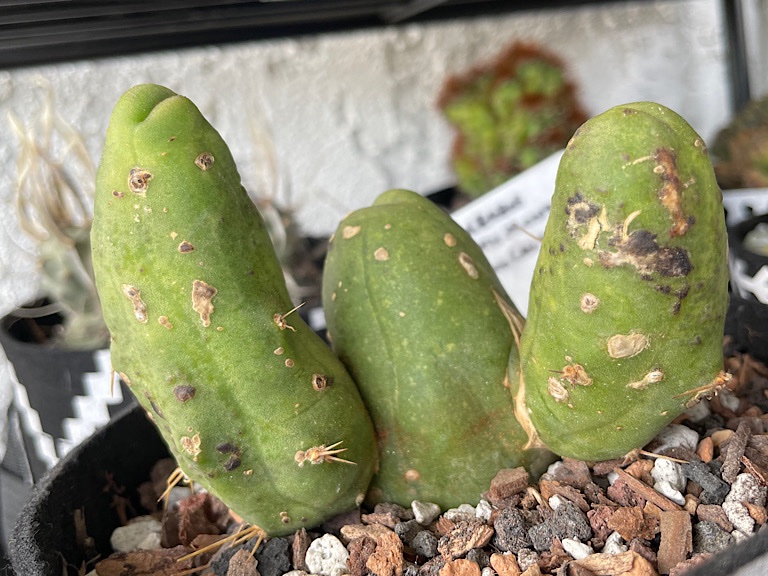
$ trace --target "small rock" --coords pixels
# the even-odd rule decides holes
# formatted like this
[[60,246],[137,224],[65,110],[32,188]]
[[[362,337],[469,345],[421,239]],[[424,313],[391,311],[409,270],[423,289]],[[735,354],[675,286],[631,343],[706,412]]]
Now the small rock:
[[481,569],[481,576],[495,576],[495,573],[493,569],[489,566]]
[[489,493],[493,501],[503,500],[523,491],[528,487],[529,481],[529,475],[527,470],[523,467],[519,467],[512,469],[503,469],[498,472],[491,481]]
[[662,480],[654,484],[654,489],[677,504],[683,506],[685,505],[685,498],[682,493],[673,487],[668,481]]
[[733,531],[733,526],[720,505],[700,504],[697,508],[696,514],[700,522],[706,521],[715,523],[723,530],[729,533]]
[[557,538],[561,540],[565,538],[571,538],[586,541],[592,537],[592,531],[589,523],[584,513],[572,502],[564,500],[546,521],[534,526],[528,531],[528,536],[535,549],[539,551],[549,550],[552,544],[552,539]]
[[585,558],[595,552],[592,547],[577,540],[569,538],[565,538],[561,541],[563,549],[575,559],[577,560]]
[[415,520],[420,524],[424,526],[431,524],[440,514],[441,510],[437,504],[426,502],[422,502],[415,500],[411,503],[411,508],[413,512]]
[[758,481],[752,474],[746,473],[741,473],[736,478],[728,494],[725,499],[726,502],[732,501],[741,502],[749,502],[760,506],[764,506],[766,502],[766,487],[760,485]]
[[340,540],[331,534],[326,534],[314,540],[309,547],[305,559],[306,565],[311,574],[326,576],[339,576],[348,572],[347,565],[347,561],[349,558],[349,553]]
[[260,572],[257,568],[258,562],[247,549],[240,548],[230,559],[227,571],[227,576],[259,576]]
[[736,531],[742,532],[745,535],[750,535],[754,530],[755,521],[750,515],[748,509],[741,502],[735,501],[727,501],[722,504],[723,510]]
[[521,511],[515,508],[508,508],[500,511],[494,522],[495,535],[493,540],[494,544],[500,551],[505,552],[517,553],[520,549],[531,545],[531,541],[528,535],[525,520]]
[[395,534],[396,533],[406,545],[410,545],[415,536],[420,532],[424,531],[424,528],[416,519],[397,523],[394,527]]
[[410,543],[410,546],[416,554],[422,557],[431,559],[437,555],[438,551],[438,539],[434,534],[427,530],[422,530],[414,536]]
[[682,492],[686,486],[686,479],[683,473],[681,465],[674,461],[662,458],[658,458],[651,470],[651,475],[655,483],[666,481],[675,491]]
[[445,536],[440,539],[438,543],[438,550],[444,557],[453,559],[463,557],[471,550],[475,548],[480,548],[488,544],[494,535],[494,529],[473,516],[471,520],[458,522],[454,528]]
[[700,485],[703,490],[699,497],[702,504],[721,504],[732,487],[712,473],[708,465],[698,459],[694,459],[680,467],[685,477]]
[[654,451],[660,453],[672,448],[684,448],[691,451],[695,451],[699,441],[699,434],[693,430],[681,424],[670,424],[659,433],[654,440],[655,446]]
[[493,512],[493,507],[488,501],[484,500],[480,500],[478,504],[475,509],[476,511],[476,517],[483,520],[483,521],[488,522]]
[[493,569],[499,576],[520,576],[521,572],[515,555],[508,553],[495,553],[491,555],[490,562]]
[[697,523],[694,527],[693,540],[693,550],[694,554],[705,553],[717,553],[733,545],[733,538],[731,534],[725,531],[713,522],[702,521]]
[[283,576],[309,576],[307,572],[303,570],[297,569],[296,569],[285,573]]
[[624,540],[618,532],[614,531],[608,537],[602,550],[602,553],[614,555],[626,552],[630,549],[624,542]]
[[708,402],[702,401],[695,404],[690,408],[686,410],[686,415],[689,420],[695,423],[699,422],[710,416],[712,413]]
[[465,559],[454,559],[446,562],[439,572],[439,576],[481,576],[481,569],[476,563]]
[[446,518],[454,522],[467,521],[471,520],[477,517],[475,507],[468,504],[462,504],[457,508],[452,508],[447,510],[443,515]]
[[281,576],[291,569],[290,544],[287,539],[275,537],[268,540],[261,545],[257,551],[256,558],[258,561],[258,571],[261,576]]
[[737,412],[739,408],[740,403],[740,399],[729,389],[726,387],[718,391],[717,397],[720,402],[722,406],[733,412]]
[[160,535],[162,528],[161,522],[150,516],[144,516],[135,519],[125,526],[121,526],[115,529],[112,534],[110,540],[110,544],[115,552],[129,552],[140,548],[140,544],[146,541],[150,541],[149,536],[154,533]]
[[538,553],[528,548],[523,548],[517,552],[517,561],[521,571],[524,572],[529,568],[533,566],[538,564],[540,557]]

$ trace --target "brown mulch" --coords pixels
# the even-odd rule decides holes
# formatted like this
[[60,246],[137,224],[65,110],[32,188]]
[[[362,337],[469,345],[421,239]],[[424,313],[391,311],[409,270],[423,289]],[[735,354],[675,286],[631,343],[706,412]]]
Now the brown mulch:
[[[306,571],[305,554],[311,542],[325,533],[335,534],[348,550],[347,571],[353,576],[535,576],[542,573],[559,576],[651,576],[661,574],[677,576],[757,532],[768,520],[765,497],[768,480],[768,368],[745,354],[728,357],[726,367],[733,377],[725,391],[674,422],[699,436],[694,445],[666,447],[657,440],[626,459],[592,463],[564,458],[536,483],[523,468],[500,470],[479,505],[444,512],[428,525],[418,524],[412,510],[388,503],[343,516],[314,531],[301,531],[289,537],[264,540],[252,554],[256,539],[234,546],[230,544],[181,562],[175,560],[232,532],[238,523],[226,508],[209,495],[196,493],[169,510],[154,513],[163,518],[162,549],[115,554],[95,564],[99,576],[154,574],[177,576],[185,574],[228,576],[278,576],[294,570]],[[678,495],[664,495],[654,487],[654,467],[661,458],[679,464],[684,484]],[[148,494],[147,503],[164,488],[161,482],[150,482],[141,489]],[[160,462],[158,476],[166,475],[169,462]]]

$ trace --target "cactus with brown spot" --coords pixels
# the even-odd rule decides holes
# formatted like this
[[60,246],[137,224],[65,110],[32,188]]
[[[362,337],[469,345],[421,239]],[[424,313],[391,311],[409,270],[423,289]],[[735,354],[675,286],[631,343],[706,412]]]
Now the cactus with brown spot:
[[375,439],[369,415],[349,374],[331,351],[293,310],[280,266],[261,217],[243,189],[234,161],[224,141],[189,100],[157,85],[140,85],[126,92],[114,108],[98,173],[92,243],[97,286],[112,339],[112,363],[153,418],[184,472],[227,504],[239,515],[273,535],[290,533],[360,504],[376,463]]
[[323,301],[332,345],[352,374],[374,419],[380,450],[380,468],[371,484],[370,502],[391,501],[407,506],[415,499],[436,502],[444,508],[478,500],[500,468],[526,465],[538,472],[549,462],[549,452],[521,451],[527,436],[514,417],[507,373],[507,360],[514,351],[515,336],[506,317],[520,319],[479,247],[445,212],[417,193],[394,189],[379,196],[372,206],[350,213],[340,224],[330,244],[323,279]]
[[560,164],[551,210],[532,284],[528,319],[521,340],[521,370],[516,392],[519,413],[528,423],[533,440],[539,439],[558,454],[588,460],[616,458],[642,446],[693,402],[725,385],[729,377],[723,371],[722,342],[728,286],[727,247],[722,199],[705,144],[683,118],[659,104],[638,103],[616,107],[586,122],[571,139]]

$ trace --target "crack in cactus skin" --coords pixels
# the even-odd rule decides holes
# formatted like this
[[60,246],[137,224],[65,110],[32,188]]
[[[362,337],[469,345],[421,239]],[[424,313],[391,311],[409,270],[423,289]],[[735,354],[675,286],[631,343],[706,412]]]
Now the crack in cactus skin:
[[[531,289],[529,315],[521,340],[520,386],[524,387],[524,403],[536,432],[547,446],[560,455],[587,460],[602,460],[621,456],[644,445],[694,399],[717,388],[722,380],[722,337],[727,301],[727,249],[722,199],[704,142],[680,116],[656,103],[636,103],[611,109],[585,123],[570,141],[559,167],[551,211]],[[570,386],[564,378],[552,383],[552,371],[561,369],[564,356],[575,358],[593,380],[590,386]]]
[[[190,101],[158,85],[140,85],[126,92],[114,108],[98,173],[93,228],[93,260],[98,290],[112,337],[111,360],[147,411],[155,414],[154,421],[184,472],[247,520],[272,535],[289,534],[356,507],[366,490],[376,464],[375,438],[370,417],[348,372],[323,341],[296,314],[285,320],[293,306],[264,222],[240,183],[240,178],[226,144]],[[356,463],[352,466],[330,453],[321,464],[299,468],[293,458],[298,450],[313,446],[329,446],[343,440],[344,459]],[[311,384],[317,374],[331,384],[319,390]],[[113,194],[128,187],[133,193]]]

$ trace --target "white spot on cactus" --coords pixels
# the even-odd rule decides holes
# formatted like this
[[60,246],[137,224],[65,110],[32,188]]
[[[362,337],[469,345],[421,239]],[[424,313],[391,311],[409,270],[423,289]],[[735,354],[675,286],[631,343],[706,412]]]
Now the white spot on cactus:
[[193,461],[197,461],[198,456],[201,452],[201,439],[199,433],[196,433],[193,437],[183,436],[180,438],[180,442],[182,449],[186,452],[192,457]]
[[277,355],[282,355],[285,351],[283,347],[279,347],[274,350],[274,354]]
[[472,259],[469,255],[464,252],[461,252],[458,258],[461,265],[469,276],[470,278],[475,279],[479,278],[479,273]]
[[658,369],[655,369],[648,372],[641,380],[627,384],[628,388],[640,390],[645,389],[648,385],[660,382],[664,379],[664,372]]
[[147,311],[147,307],[141,297],[141,294],[138,288],[127,284],[122,285],[122,293],[131,301],[136,319],[141,323],[147,323],[148,319]]
[[348,239],[352,238],[358,234],[361,230],[361,226],[345,226],[342,231],[342,236],[344,239]]
[[291,520],[290,516],[289,516],[287,511],[281,511],[280,514],[280,519],[283,524],[290,524]]
[[649,341],[646,335],[638,333],[625,335],[619,334],[611,336],[607,341],[607,345],[608,355],[612,358],[617,359],[626,358],[630,358],[638,355],[649,346]]
[[390,224],[386,224],[384,227],[385,230],[390,230],[392,227],[392,225]]
[[192,290],[192,306],[194,311],[198,313],[203,324],[207,328],[211,323],[210,317],[214,310],[212,302],[213,297],[217,294],[217,289],[201,280],[194,280]]
[[286,367],[290,368],[294,367],[295,363],[293,359],[287,357],[284,363]]
[[593,294],[589,293],[585,293],[581,296],[580,303],[580,308],[584,313],[589,314],[593,312],[600,304],[600,300]]
[[421,479],[421,475],[419,471],[415,469],[408,469],[404,474],[406,481],[411,482],[416,482]]
[[178,233],[174,231],[173,231],[169,233],[169,236],[174,240],[178,237]]
[[214,163],[214,159],[213,155],[209,152],[203,152],[197,156],[194,162],[202,171],[206,171],[212,167]]
[[452,247],[456,246],[457,242],[456,238],[451,234],[449,233],[445,233],[443,240],[446,246],[451,247]]
[[134,193],[142,196],[146,195],[150,181],[153,177],[151,173],[141,168],[134,168],[130,170],[128,184],[129,189]]
[[404,311],[400,311],[398,314],[400,318],[401,317],[402,318],[406,316],[406,313]]
[[378,247],[374,253],[374,258],[378,261],[387,261],[389,258],[389,253],[386,248],[382,247]]
[[583,260],[583,262],[587,267],[591,267],[594,265],[594,261],[590,258],[586,258],[586,256]]
[[552,377],[548,378],[547,388],[548,394],[557,402],[563,403],[568,401],[570,397],[569,391],[563,385],[558,378]]
[[162,326],[169,330],[173,328],[172,324],[167,316],[162,316],[158,317],[158,323]]

